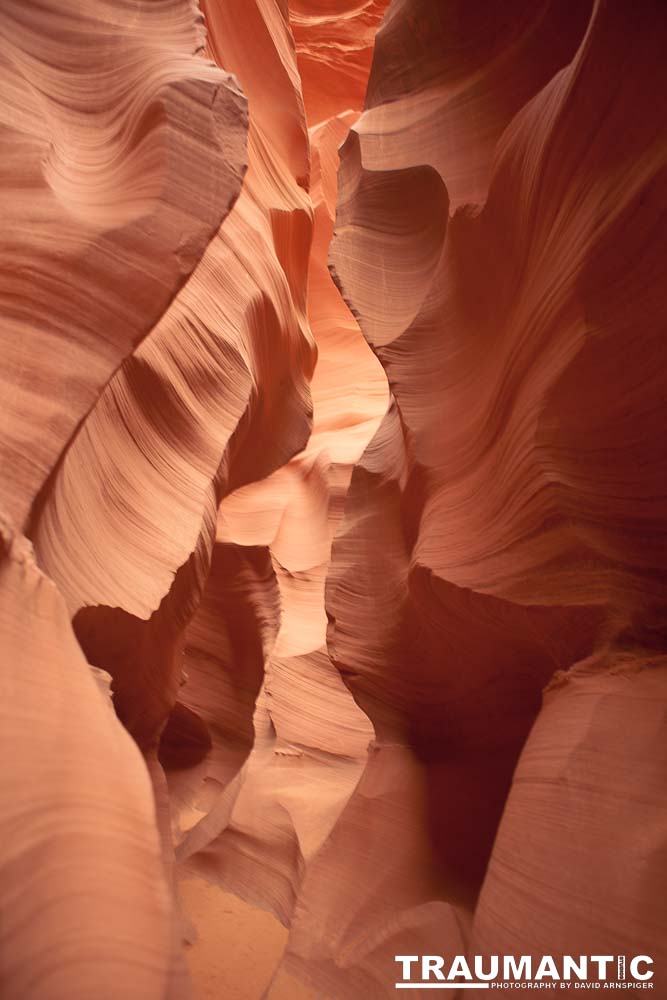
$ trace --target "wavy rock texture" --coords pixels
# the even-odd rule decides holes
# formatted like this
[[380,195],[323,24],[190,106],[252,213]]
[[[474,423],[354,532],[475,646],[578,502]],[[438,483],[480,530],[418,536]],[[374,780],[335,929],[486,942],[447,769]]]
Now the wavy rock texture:
[[[143,748],[155,742],[180,690],[183,631],[197,606],[212,560],[216,508],[223,495],[242,483],[266,475],[300,449],[308,436],[310,403],[306,381],[315,360],[304,310],[305,280],[299,277],[299,260],[306,267],[310,233],[310,202],[302,186],[308,170],[306,135],[295,84],[277,46],[289,44],[282,16],[269,4],[276,24],[267,24],[258,6],[225,4],[208,11],[208,52],[218,63],[238,72],[239,40],[251,34],[259,44],[263,29],[268,66],[275,62],[275,82],[294,106],[273,136],[260,115],[253,115],[248,136],[248,170],[239,200],[206,251],[194,275],[146,339],[109,384],[65,456],[34,521],[32,534],[41,560],[63,591],[76,617],[77,632],[89,659],[113,674],[117,711]],[[267,80],[243,80],[250,101],[260,100]],[[294,262],[292,271],[282,265],[281,258]],[[274,41],[268,27],[280,32]]]
[[0,15],[3,48],[0,66],[3,152],[0,180],[4,224],[0,253],[0,300],[4,332],[2,466],[12,471],[4,477],[1,504],[18,524],[24,525],[34,498],[113,372],[156,322],[197,261],[238,194],[245,162],[245,102],[233,80],[199,55],[203,40],[200,17],[192,0],[162,0],[148,5],[100,0],[75,8],[61,0],[49,0],[36,6],[8,0]]
[[[192,2],[66,4],[54,0],[37,6],[9,2],[0,13],[3,153],[0,182],[4,219],[0,264],[3,337],[2,508],[35,539],[41,565],[62,588],[71,612],[107,583],[116,539],[107,519],[115,498],[125,514],[128,497],[114,492],[131,462],[132,449],[105,463],[103,443],[122,437],[128,407],[110,408],[118,367],[151,330],[198,261],[238,195],[246,163],[247,104],[235,81],[202,56],[202,17]],[[118,995],[149,997],[186,996],[187,986],[171,893],[163,864],[169,854],[164,836],[161,855],[156,818],[163,832],[168,815],[163,795],[157,812],[146,767],[159,788],[154,754],[143,763],[109,708],[100,701],[56,587],[24,556],[26,541],[14,541],[4,562],[3,642],[5,759],[16,758],[16,767],[3,784],[2,815],[15,846],[3,875],[2,987],[8,997]],[[123,600],[113,600],[114,636],[97,661],[111,665],[123,641],[133,657],[150,650],[151,641],[168,647],[169,636],[142,637],[143,650],[136,649],[131,628],[115,631],[116,623],[135,625],[125,610],[131,570],[120,551],[118,571],[126,580]],[[44,526],[56,506],[53,546],[44,543]],[[145,715],[139,686],[137,699],[127,696],[129,714]],[[94,435],[102,410],[109,420],[97,440]],[[60,495],[63,478],[70,490],[66,500]],[[126,657],[118,673],[132,673]]]
[[[227,79],[212,63],[237,75],[249,104],[247,171],[238,200],[208,245],[191,243],[193,277],[170,303],[153,299],[152,326],[111,376],[69,437],[33,500],[27,525],[41,565],[63,594],[87,660],[110,676],[116,713],[143,752],[152,784],[167,881],[173,876],[172,818],[180,838],[180,809],[203,808],[206,815],[179,846],[179,857],[194,853],[220,882],[231,869],[235,888],[288,919],[293,899],[282,902],[286,883],[298,887],[299,865],[318,847],[357,780],[371,730],[332,666],[325,651],[324,581],[331,540],[351,471],[386,406],[386,380],[327,273],[326,256],[333,226],[338,146],[360,106],[380,4],[350,12],[346,41],[354,86],[346,89],[346,103],[309,138],[295,46],[283,5],[270,0],[202,4],[207,21],[206,62],[195,63],[215,81]],[[320,357],[314,434],[307,451],[255,492],[255,503],[277,509],[272,532],[253,524],[253,499],[238,488],[272,473],[306,445],[313,409],[307,386],[315,361],[312,324]],[[236,87],[229,123],[216,111],[214,125],[230,125],[220,141],[240,153],[247,123],[244,101]],[[250,776],[231,821],[225,820],[237,773],[254,745]],[[236,518],[234,500],[216,535],[216,509],[224,496],[235,491],[247,510]],[[310,80],[310,94],[324,93],[332,74],[328,66],[322,81]],[[113,20],[104,27],[121,49],[126,35]],[[323,799],[314,819],[307,805],[310,789]],[[99,223],[106,239],[111,219],[127,222],[111,209]],[[319,18],[303,10],[299,22],[306,33]],[[276,787],[276,774],[292,757],[296,765]],[[219,205],[220,194],[203,190],[206,200]],[[257,830],[242,819],[246,802]],[[141,20],[139,12],[127,11],[130,25]],[[188,184],[186,158],[179,184]],[[309,523],[306,545],[300,521]],[[295,800],[295,818],[285,806]]]
[[[350,11],[341,31],[341,17],[322,17],[302,7],[290,12],[296,41],[296,63],[308,100],[309,129],[310,193],[314,209],[314,231],[308,266],[308,318],[319,353],[312,384],[313,428],[307,448],[266,480],[234,492],[220,506],[215,558],[257,568],[253,588],[222,584],[223,573],[210,577],[203,603],[188,632],[185,667],[190,679],[182,697],[192,710],[209,698],[214,675],[225,718],[236,719],[237,738],[231,741],[220,732],[213,738],[213,752],[201,768],[171,778],[175,796],[196,809],[182,818],[187,828],[176,852],[185,869],[219,883],[250,902],[270,909],[288,926],[300,904],[301,887],[307,871],[352,792],[363,766],[372,730],[327,655],[324,586],[332,542],[352,468],[377,427],[387,403],[386,379],[328,273],[327,256],[335,213],[337,150],[361,106],[370,56],[372,35],[380,20],[380,5],[372,3]],[[312,40],[317,37],[326,51],[333,29],[342,73],[352,80],[336,103],[330,91],[333,69]],[[261,643],[249,642],[248,619],[255,621],[262,618]],[[249,99],[252,124],[253,92],[240,64],[237,72]],[[316,121],[324,102],[332,118]],[[278,599],[280,618],[273,614]]]
[[93,0],[86,4],[7,2],[0,13],[2,122],[0,288],[4,342],[1,509],[18,528],[2,527],[0,582],[5,690],[0,741],[12,766],[0,781],[0,961],[7,998],[185,998],[188,994],[175,877],[197,875],[275,916],[290,932],[267,996],[297,998],[305,984],[327,999],[394,994],[395,954],[650,954],[665,963],[665,564],[667,461],[659,433],[667,415],[663,340],[667,154],[661,122],[667,13],[659,0],[635,10],[620,0],[489,0],[199,0]]
[[[385,995],[388,954],[457,952],[466,940],[472,954],[647,953],[664,962],[665,894],[660,867],[667,831],[657,775],[664,777],[664,621],[665,453],[655,432],[665,417],[666,382],[660,340],[666,314],[659,276],[667,250],[664,234],[666,148],[659,121],[647,110],[666,87],[660,54],[667,30],[663,5],[648,4],[641,24],[622,3],[520,5],[510,19],[505,6],[393,2],[377,38],[366,109],[343,148],[332,265],[337,282],[389,377],[391,409],[353,475],[328,581],[329,651],[355,698],[373,722],[380,745],[320,861],[319,882],[338,886],[328,904],[346,917],[324,946],[303,926],[298,952],[311,977],[325,976],[334,995]],[[424,878],[396,885],[397,830],[414,830],[415,810],[404,809],[400,827],[396,804],[419,787],[408,767],[421,775],[425,839],[411,850]],[[383,798],[362,801],[384,758]],[[368,855],[386,859],[387,877],[380,889]],[[363,807],[369,839],[355,842],[353,831]],[[406,763],[389,776],[389,755]],[[369,912],[367,888],[382,905]],[[446,919],[433,906],[450,907]]]
[[[188,283],[148,337],[110,383],[66,455],[32,529],[39,556],[68,597],[78,637],[89,660],[112,674],[116,711],[145,754],[152,774],[167,867],[173,862],[170,809],[192,798],[186,772],[208,754],[219,785],[235,772],[224,757],[242,758],[253,739],[249,717],[263,672],[264,649],[277,627],[277,591],[263,553],[227,552],[215,543],[215,512],[222,496],[240,485],[268,474],[306,444],[312,408],[307,383],[316,357],[305,311],[306,275],[312,228],[312,206],[306,190],[309,166],[307,136],[288,26],[275,3],[244,3],[206,6],[209,56],[240,77],[249,102],[248,167],[241,195]],[[283,116],[266,115],[269,98],[282,101]],[[217,620],[221,600],[234,625],[230,630]],[[227,679],[221,671],[230,656],[236,674]],[[184,628],[199,608],[187,640]],[[255,62],[247,57],[250,40],[255,47]],[[170,773],[171,787],[164,783],[163,766]],[[109,485],[102,495],[96,487],[101,480]]]
[[[52,113],[70,162],[67,183],[80,199],[62,223],[47,183],[44,214],[39,216],[39,198],[23,200],[25,253],[42,253],[34,232],[42,225],[51,251],[34,268],[44,273],[45,293],[32,291],[34,341],[26,340],[23,373],[32,393],[41,383],[34,366],[52,363],[36,349],[37,338],[49,337],[48,352],[58,352],[59,309],[68,317],[68,381],[50,378],[40,411],[24,410],[12,425],[35,439],[34,449],[21,438],[22,459],[34,460],[47,445],[52,469],[40,460],[25,477],[20,469],[5,485],[27,489],[7,507],[23,519],[22,501],[34,500],[28,524],[40,564],[62,591],[88,662],[110,674],[116,712],[141,749],[152,781],[155,807],[144,779],[153,849],[157,821],[166,868],[164,920],[173,922],[167,885],[172,865],[170,810],[162,766],[200,758],[212,741],[203,721],[176,701],[182,678],[183,632],[198,603],[212,561],[216,506],[225,492],[273,470],[306,444],[311,407],[307,385],[315,353],[305,314],[305,278],[311,230],[307,138],[288,30],[280,9],[227,3],[208,10],[207,60],[196,54],[204,38],[190,3],[158,3],[150,8],[102,4],[79,23],[55,4],[31,25],[22,11],[11,9],[9,93],[20,75],[29,96],[52,85],[59,99]],[[264,30],[267,61],[253,91],[257,107],[248,136],[248,170],[240,197],[222,229],[215,230],[237,196],[245,166],[246,100],[233,79],[213,64],[234,70],[251,38],[259,44]],[[45,147],[40,135],[26,153],[24,133],[33,127],[17,94],[15,170],[26,169]],[[285,93],[285,116],[278,130],[262,111],[262,94],[276,96]],[[11,320],[25,268],[16,254],[7,268]],[[51,54],[58,71],[36,62],[33,49],[48,55],[44,34],[65,40]],[[138,886],[129,874],[111,890],[128,909]],[[94,169],[90,197],[101,201],[83,218],[88,149]],[[167,995],[155,972],[155,985],[141,978],[137,996]],[[138,194],[127,214],[116,207],[129,194],[135,165]],[[92,995],[74,966],[72,995]],[[55,323],[47,333],[35,319],[35,302]],[[76,319],[80,311],[89,355],[78,349]],[[72,907],[72,935],[89,911]],[[148,940],[156,969],[169,958]],[[199,262],[191,282],[174,298],[182,279]],[[85,263],[85,272],[66,251],[69,241]],[[99,76],[99,51],[104,51],[109,78]],[[15,376],[10,401],[19,400],[22,380]],[[69,424],[56,413],[67,397]],[[79,379],[87,406],[77,409]],[[61,423],[68,433],[49,437]],[[105,365],[91,361],[96,347]],[[127,976],[135,959],[127,949]],[[108,962],[119,960],[112,944]]]
[[74,638],[65,605],[55,586],[37,568],[29,543],[3,525],[0,574],[3,675],[0,738],[4,766],[0,783],[0,825],[3,848],[1,861],[2,989],[5,997],[42,997],[46,1000],[129,997],[138,999],[186,996],[187,988],[172,903],[163,867],[149,779],[141,754],[112,711],[108,674],[93,674]]
[[388,4],[387,0],[294,0],[289,4],[290,22],[295,42],[306,113],[311,126],[337,116],[344,110],[360,110],[364,100],[372,58],[375,35]]

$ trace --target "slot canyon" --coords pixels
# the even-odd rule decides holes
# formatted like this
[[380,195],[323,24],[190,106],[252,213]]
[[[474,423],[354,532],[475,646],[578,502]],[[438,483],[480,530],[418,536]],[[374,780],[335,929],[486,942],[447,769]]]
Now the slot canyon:
[[[0,368],[0,995],[7,1000],[377,1000],[439,986],[463,998],[489,988],[481,973],[406,983],[396,956],[480,957],[528,956],[534,973],[543,956],[611,956],[614,971],[596,987],[651,988],[654,1000],[667,999],[667,2],[659,0],[6,0],[0,4],[0,308],[3,350]],[[574,996],[583,977],[553,975],[540,984]],[[643,980],[631,957],[648,959]]]

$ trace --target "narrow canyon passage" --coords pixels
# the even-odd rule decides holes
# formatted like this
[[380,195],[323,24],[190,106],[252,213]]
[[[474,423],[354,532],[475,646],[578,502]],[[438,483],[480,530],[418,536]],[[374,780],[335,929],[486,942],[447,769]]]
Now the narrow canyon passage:
[[651,989],[654,1000],[667,1000],[667,397],[665,264],[667,260],[667,5],[657,0],[150,0],[5,0],[0,10],[0,337],[0,756],[0,993],[9,1000],[380,1000],[441,988],[465,997],[491,989]]
[[[280,966],[304,872],[326,840],[361,775],[374,730],[331,663],[326,646],[325,584],[333,537],[340,521],[352,471],[387,410],[388,394],[386,376],[327,271],[337,195],[338,149],[361,111],[375,34],[385,2],[363,6],[342,23],[338,9],[324,19],[294,5],[289,18],[296,44],[296,64],[305,106],[312,210],[312,234],[305,276],[293,263],[294,242],[307,219],[271,219],[277,257],[294,281],[305,279],[306,316],[318,353],[311,383],[312,429],[306,448],[264,480],[244,486],[227,496],[220,505],[211,574],[199,609],[189,629],[185,663],[188,679],[180,699],[220,734],[214,745],[219,771],[209,765],[195,804],[187,813],[176,853],[183,872],[210,879],[226,891],[213,893],[200,879],[182,883],[182,894],[195,917],[197,939],[190,952],[190,965],[203,996],[246,996],[248,963],[259,966],[257,996],[273,976],[269,997],[315,996]],[[247,656],[252,637],[270,602],[278,620],[252,663]],[[262,566],[264,592],[239,591],[238,579],[250,563]],[[243,62],[234,67],[249,101],[251,129],[254,91]],[[232,961],[214,946],[221,934],[236,943],[238,958]],[[219,791],[233,781],[223,820],[214,817]],[[331,65],[316,56],[322,45],[335,46],[336,60]],[[181,766],[171,778],[175,798],[188,777]],[[276,916],[274,922],[261,907],[268,905]]]

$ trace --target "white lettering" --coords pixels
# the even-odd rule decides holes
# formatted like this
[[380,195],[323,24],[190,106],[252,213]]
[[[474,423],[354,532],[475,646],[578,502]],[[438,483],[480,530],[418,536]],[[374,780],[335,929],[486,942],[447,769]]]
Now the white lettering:
[[587,956],[579,956],[578,964],[572,956],[567,955],[563,957],[563,979],[570,980],[572,973],[575,973],[579,979],[585,979],[587,976]]
[[598,978],[603,981],[606,980],[606,969],[609,963],[610,963],[614,960],[614,956],[591,956],[591,962],[597,963],[598,967]]
[[535,975],[535,979],[539,980],[547,976],[558,981],[560,977],[552,956],[543,956]]
[[[459,979],[471,982],[491,981],[491,988],[513,988],[556,989],[555,983],[539,982],[545,979],[561,982],[561,988],[578,989],[631,988],[633,983],[625,981],[626,956],[597,955],[561,956],[557,962],[551,955],[542,956],[533,977],[532,970],[536,956],[492,955],[474,955],[474,976],[471,972],[472,961],[461,955],[453,955],[450,966],[445,975],[445,957],[437,955],[398,955],[393,958],[402,965],[402,980],[407,983],[419,974],[414,965],[421,963],[421,982],[454,982]],[[652,980],[654,959],[647,955],[638,955],[628,961],[630,975],[635,982],[634,988],[653,988]],[[618,974],[614,982],[608,982],[609,967],[613,962]],[[597,966],[596,982],[591,980],[596,970],[591,970],[589,981],[589,962]],[[503,981],[492,982],[501,976]]]
[[402,963],[402,976],[404,980],[410,980],[411,974],[411,965],[419,960],[419,956],[415,955],[405,955],[401,956],[395,956],[395,961]]
[[510,969],[515,980],[519,979],[523,976],[527,979],[531,979],[531,960],[530,956],[521,956],[518,965],[514,956],[504,956],[503,966],[504,964],[504,979],[510,979]]
[[432,973],[437,980],[444,980],[445,976],[442,970],[444,963],[444,959],[440,956],[423,956],[421,961],[422,975],[423,980],[428,981]]
[[490,957],[490,971],[488,974],[484,972],[484,958],[481,956],[475,956],[474,961],[475,978],[478,980],[490,980],[495,978],[498,976],[499,968],[499,957],[496,955]]
[[640,973],[638,968],[640,963],[651,965],[653,964],[653,959],[643,954],[632,959],[630,963],[630,972],[634,979],[645,980],[652,978],[653,975],[653,971],[648,970],[643,974]]
[[448,980],[461,976],[467,980],[472,980],[472,976],[469,969],[466,959],[462,956],[456,955],[453,961],[448,974]]

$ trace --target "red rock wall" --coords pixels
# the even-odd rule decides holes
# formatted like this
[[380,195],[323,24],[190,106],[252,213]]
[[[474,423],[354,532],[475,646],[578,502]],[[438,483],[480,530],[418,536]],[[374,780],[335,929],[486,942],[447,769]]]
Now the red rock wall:
[[[353,473],[343,523],[334,543],[327,593],[330,654],[375,728],[380,746],[358,790],[379,781],[381,757],[401,753],[407,764],[383,785],[385,804],[373,806],[374,853],[396,851],[397,820],[384,830],[380,815],[404,797],[409,767],[420,772],[427,843],[422,888],[384,887],[385,914],[377,934],[396,954],[459,952],[458,932],[447,935],[435,899],[450,904],[472,954],[650,954],[663,965],[665,811],[658,788],[664,778],[665,554],[665,371],[661,361],[665,303],[658,275],[665,258],[665,143],[661,124],[649,109],[666,88],[661,53],[667,30],[663,5],[647,3],[642,16],[612,1],[594,5],[533,4],[508,16],[507,4],[486,5],[483,15],[460,3],[392,3],[377,39],[366,108],[343,147],[331,271],[388,376],[392,399],[389,414]],[[384,995],[376,938],[336,989]],[[366,879],[368,845],[354,847],[349,837],[337,858],[357,886],[356,942],[369,921],[358,879]]]
[[0,203],[0,307],[3,341],[0,500],[1,749],[7,766],[0,787],[0,936],[3,996],[52,1000],[187,998],[176,877],[196,875],[273,914],[290,932],[274,986],[299,980],[326,998],[382,998],[394,993],[395,954],[650,954],[665,971],[665,521],[667,485],[664,347],[666,11],[661,1],[557,0],[199,0],[95,0],[86,4],[8,0],[0,13]]

